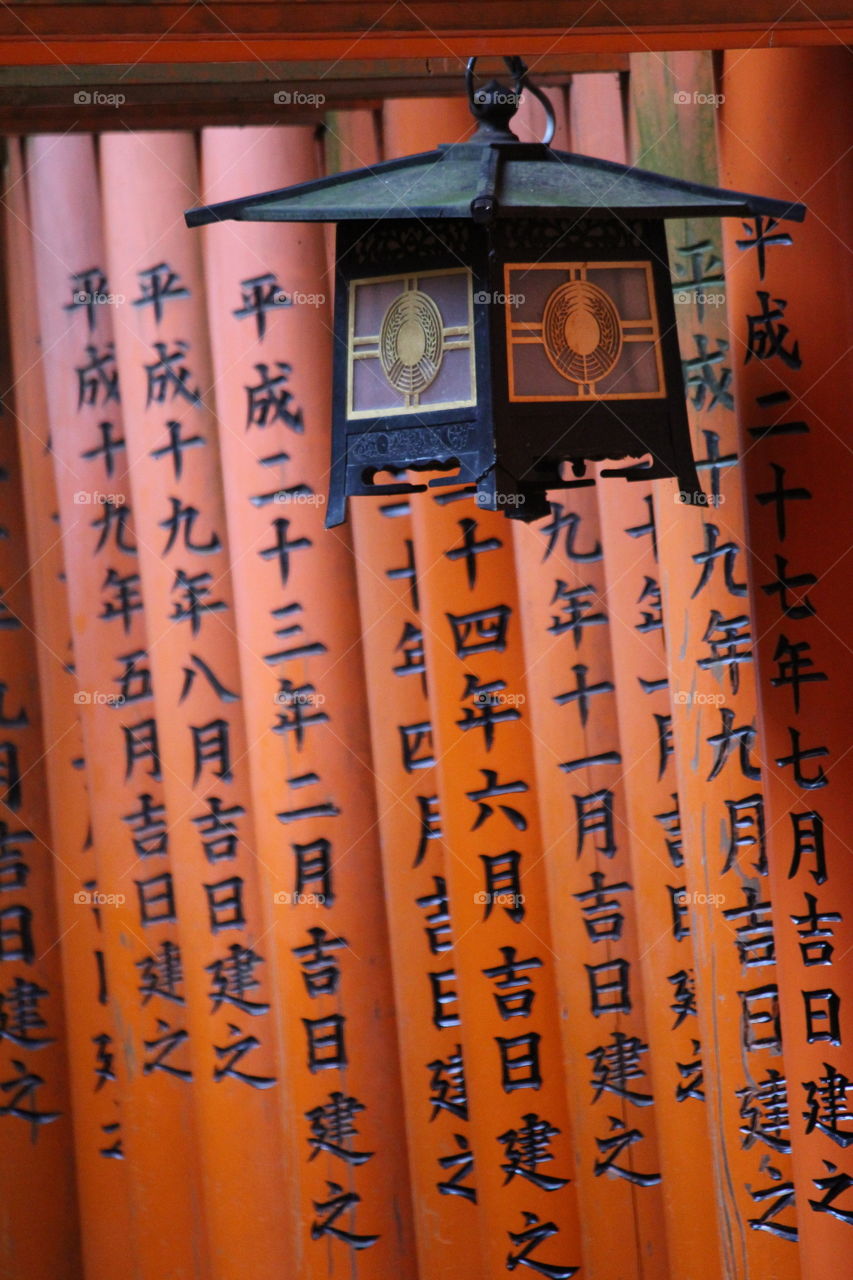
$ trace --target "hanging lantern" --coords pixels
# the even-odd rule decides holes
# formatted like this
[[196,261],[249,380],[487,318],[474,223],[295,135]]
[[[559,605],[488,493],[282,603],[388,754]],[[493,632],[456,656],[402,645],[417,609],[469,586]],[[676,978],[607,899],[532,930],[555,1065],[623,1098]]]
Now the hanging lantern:
[[[554,119],[547,98],[529,82],[521,59],[505,59],[515,82],[511,91],[494,80],[474,92],[472,58],[467,69],[468,100],[479,126],[470,141],[279,190],[188,211],[189,227],[225,220],[337,222],[334,389],[328,527],[345,520],[347,497],[421,491],[425,487],[402,478],[413,471],[444,471],[429,485],[474,484],[479,505],[530,522],[549,511],[545,491],[594,483],[585,475],[589,461],[635,460],[601,473],[633,480],[676,476],[684,501],[704,501],[691,450],[664,226],[665,218],[728,216],[804,219],[805,206],[683,181],[620,164],[551,149]],[[550,116],[543,142],[520,143],[509,128],[523,87],[536,95]]]

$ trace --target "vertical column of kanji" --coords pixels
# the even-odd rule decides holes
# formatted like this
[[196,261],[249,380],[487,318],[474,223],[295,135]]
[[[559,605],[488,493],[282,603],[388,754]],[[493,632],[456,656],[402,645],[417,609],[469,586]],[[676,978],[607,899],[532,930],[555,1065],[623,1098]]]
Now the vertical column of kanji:
[[[465,1280],[479,1272],[481,1255],[465,1092],[435,1090],[436,1072],[451,1063],[461,1082],[463,1068],[459,1011],[445,1008],[438,996],[454,965],[454,942],[446,889],[446,849],[442,840],[436,768],[427,762],[411,763],[409,751],[419,736],[430,734],[426,670],[409,501],[354,501],[350,509],[369,696],[368,700],[392,959],[418,1255],[423,1275]],[[335,127],[347,168],[377,163],[377,150],[365,111],[340,114]]]
[[[229,533],[238,570],[234,583],[259,854],[266,871],[283,1005],[288,1088],[282,1099],[288,1126],[294,1277],[416,1275],[404,1128],[354,569],[347,534],[322,527],[328,473],[331,365],[330,286],[321,227],[221,224],[206,232],[205,251]],[[317,177],[313,130],[216,130],[202,136],[206,201]]]
[[[544,523],[503,525],[514,545],[540,815],[544,847],[564,1051],[578,1164],[577,1183],[584,1237],[584,1257],[591,1276],[662,1277],[669,1275],[653,1095],[650,1078],[637,920],[622,774],[631,765],[620,749],[595,489],[586,488],[561,494]],[[611,1230],[614,1220],[624,1227],[617,1235]]]
[[38,669],[45,743],[51,744],[45,755],[57,913],[64,984],[68,1075],[74,1126],[76,1171],[85,1274],[93,1280],[122,1280],[132,1274],[132,1261],[126,1248],[131,1226],[127,1164],[104,1140],[104,1126],[111,1126],[120,1114],[119,1078],[125,1068],[114,1054],[111,1070],[105,1072],[102,1051],[117,1039],[104,956],[96,915],[77,899],[90,893],[97,878],[70,632],[70,621],[52,461],[48,445],[47,414],[29,219],[19,140],[8,139],[9,179],[5,202],[6,269],[14,389],[14,408],[21,462]]
[[96,1082],[121,1071],[121,1116],[102,1123],[102,1155],[129,1160],[135,1273],[147,1280],[168,1275],[192,1278],[207,1275],[189,1075],[185,996],[151,686],[148,674],[144,609],[130,504],[127,459],[113,341],[114,294],[106,276],[93,141],[86,136],[59,138],[44,136],[30,143],[28,176],[42,345],[51,358],[44,361],[51,448],[59,503],[97,872],[80,905],[95,914],[103,955],[101,977],[115,1011],[116,1042],[105,1032],[93,1050]]
[[[431,726],[400,726],[409,768],[437,761],[442,827],[448,850],[447,889],[457,939],[453,969],[434,975],[434,998],[446,1018],[461,1018],[471,1133],[488,1276],[498,1276],[523,1265],[554,1278],[575,1275],[580,1263],[580,1240],[569,1119],[564,1082],[542,843],[536,807],[530,733],[524,708],[526,698],[518,600],[511,557],[511,536],[502,516],[481,511],[472,500],[470,487],[412,503],[422,627],[430,677]],[[449,1060],[435,1076],[449,1094],[454,1084]]]
[[[672,909],[683,913],[693,934],[701,1049],[724,1275],[797,1277],[799,1268],[772,916],[766,858],[764,803],[756,738],[756,696],[744,545],[743,493],[731,383],[731,349],[726,317],[718,221],[672,223],[669,240],[693,448],[706,493],[701,506],[683,506],[672,482],[655,482],[654,503],[670,688],[673,744],[680,805],[685,889]],[[714,91],[710,55],[632,58],[631,84],[642,164],[713,184],[717,181],[713,131]]]
[[853,867],[851,863],[849,658],[851,576],[849,510],[852,462],[844,397],[849,394],[851,366],[851,171],[846,152],[853,101],[848,52],[839,49],[726,58],[722,86],[726,98],[720,113],[721,169],[725,182],[806,201],[808,212],[802,227],[761,218],[727,228],[726,255],[732,350],[747,487],[763,749],[766,765],[768,859],[776,918],[781,1011],[788,1068],[794,1168],[804,1275],[832,1274],[853,1243],[853,1061]]
[[181,944],[211,1258],[216,1269],[234,1278],[270,1274],[278,1264],[286,1238],[275,1171],[280,1169],[280,1100],[276,1097],[277,1015],[255,854],[230,568],[206,322],[200,236],[189,234],[180,215],[197,191],[195,139],[190,133],[105,135],[101,147],[106,247],[112,288],[124,299],[116,326],[116,348],[123,395],[124,425],[148,625],[149,657],[135,665],[152,682],[162,731],[159,744],[181,920]]
[[[534,800],[529,734],[520,710],[524,697],[519,625],[510,545],[502,520],[475,507],[469,488],[411,498],[414,538],[412,550],[429,682],[430,716],[412,726],[395,720],[406,770],[438,767],[438,808],[447,852],[445,891],[455,935],[454,965],[436,971],[430,985],[435,1007],[448,1021],[458,1018],[460,1051],[434,1062],[431,1086],[435,1099],[467,1098],[470,1147],[477,1187],[484,1276],[497,1277],[521,1267],[553,1278],[572,1276],[580,1264],[580,1237],[572,1173],[571,1134],[563,1081],[539,828]],[[465,103],[393,103],[384,104],[383,139],[386,158],[463,138],[471,127]],[[489,695],[501,691],[507,701],[493,708]]]
[[[716,1214],[707,1210],[713,1191],[710,1179],[710,1147],[702,1081],[692,938],[680,895],[684,892],[674,760],[672,756],[671,721],[651,483],[625,482],[604,478],[597,485],[600,531],[616,712],[621,746],[625,825],[617,828],[617,840],[627,842],[634,904],[641,941],[640,959],[649,1052],[645,1062],[654,1097],[668,1253],[673,1273],[688,1280],[720,1272]],[[625,164],[627,157],[619,76],[598,73],[573,77],[570,103],[577,150]],[[602,681],[600,670],[577,672],[594,687]],[[602,632],[588,633],[594,643]]]
[[[68,1087],[62,969],[56,908],[50,822],[43,800],[46,784],[44,754],[53,744],[44,738],[28,567],[29,563],[16,428],[19,406],[9,346],[10,325],[6,324],[0,350],[0,1197],[5,1225],[0,1236],[0,1269],[10,1275],[49,1280],[61,1273],[82,1276],[74,1165],[74,1139]],[[18,307],[5,309],[7,284],[5,279],[0,294],[6,316],[11,320]]]

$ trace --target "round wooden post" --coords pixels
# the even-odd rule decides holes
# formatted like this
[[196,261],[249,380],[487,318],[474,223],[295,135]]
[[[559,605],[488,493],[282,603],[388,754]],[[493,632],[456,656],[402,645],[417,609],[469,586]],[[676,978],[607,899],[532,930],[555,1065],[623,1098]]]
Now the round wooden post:
[[[711,1153],[700,1064],[696,1061],[699,1030],[691,990],[695,980],[695,960],[688,916],[679,910],[684,880],[679,811],[672,747],[667,661],[660,603],[658,546],[655,531],[651,482],[627,482],[600,476],[596,484],[606,593],[604,601],[612,659],[625,812],[620,838],[627,842],[639,939],[639,971],[644,982],[648,1072],[654,1098],[668,1254],[673,1273],[689,1280],[720,1271],[716,1213],[708,1212]],[[570,100],[572,125],[577,151],[624,163],[627,158],[620,76],[608,72],[573,76]],[[600,666],[583,677],[596,688],[603,680]],[[585,546],[578,544],[581,557],[590,553],[588,535]],[[591,643],[604,634],[603,629],[588,633]]]
[[[431,1093],[434,1105],[465,1103],[470,1128],[463,1135],[472,1154],[485,1275],[497,1277],[520,1266],[553,1265],[555,1275],[572,1276],[580,1262],[580,1238],[571,1157],[571,1134],[565,1094],[547,918],[547,903],[527,729],[516,701],[509,710],[509,724],[483,724],[478,679],[486,682],[486,701],[492,677],[516,699],[523,698],[522,655],[514,598],[510,544],[494,537],[496,518],[475,508],[468,492],[450,489],[437,501],[434,494],[412,497],[413,557],[428,680],[430,715],[426,721],[407,723],[394,714],[404,769],[411,776],[435,765],[439,781],[436,805],[447,850],[446,891],[455,940],[452,965],[435,960],[430,977],[435,1022],[459,1029],[459,1051],[435,1062]],[[430,110],[428,135],[412,104],[387,102],[383,114],[385,157],[415,152],[427,145],[466,137],[471,125],[465,101],[459,100]],[[538,1134],[543,1165],[519,1172],[521,1150]],[[488,555],[466,549],[471,537]],[[494,606],[491,624],[477,614]]]
[[[0,1199],[4,1208],[0,1237],[0,1272],[40,1280],[50,1280],[62,1271],[75,1278],[82,1276],[63,998],[63,975],[56,904],[52,834],[44,795],[46,788],[45,754],[54,744],[45,734],[41,711],[21,470],[15,423],[28,407],[18,392],[9,342],[11,326],[6,328],[0,348],[0,384],[3,390],[0,418]],[[0,271],[5,272],[11,246],[4,244]]]
[[390,159],[431,149],[432,141],[450,143],[463,141],[474,131],[474,123],[464,97],[422,100],[417,98],[385,100],[381,115],[381,146],[383,159]]
[[[590,1275],[666,1276],[669,1271],[656,1126],[658,1101],[653,1093],[639,956],[646,940],[639,934],[622,777],[630,766],[619,745],[596,490],[587,487],[554,494],[550,517],[531,525],[503,522],[514,543],[540,813],[544,840],[564,1052],[573,1114],[585,1263]],[[585,152],[582,129],[573,131],[573,146]],[[615,1236],[607,1226],[616,1220],[626,1228]]]
[[[224,224],[207,228],[203,237],[228,526],[235,566],[234,585],[259,862],[264,870],[284,1019],[284,1109],[287,1126],[287,1206],[294,1277],[325,1276],[382,1280],[391,1275],[416,1276],[403,1115],[355,578],[347,532],[323,528],[328,470],[331,377],[330,290],[322,229],[317,226]],[[204,199],[210,201],[317,177],[317,154],[311,129],[211,129],[203,134]]]
[[[467,1102],[449,1097],[444,1107],[429,1099],[435,1064],[453,1059],[460,1051],[459,1017],[435,1004],[437,976],[454,965],[454,935],[447,894],[447,848],[442,835],[436,766],[406,768],[407,743],[430,719],[427,672],[410,502],[391,499],[353,501],[350,508],[367,680],[371,695],[368,700],[392,959],[418,1255],[422,1275],[466,1280],[482,1267],[474,1158],[470,1144]],[[371,117],[365,112],[339,113],[336,124],[337,154],[347,156],[346,168],[375,164],[378,157]],[[431,133],[420,145],[441,141]]]
[[272,1271],[287,1240],[276,1177],[281,1168],[277,1058],[279,1009],[258,880],[232,592],[232,579],[216,433],[215,396],[209,353],[200,238],[189,233],[180,216],[197,188],[195,140],[191,133],[114,133],[101,139],[101,168],[108,275],[120,302],[115,332],[126,445],[148,635],[148,653],[137,658],[135,669],[149,671],[156,717],[180,928],[192,1073],[190,1095],[198,1115],[200,1164],[213,1271],[242,1280]]
[[[643,941],[638,936],[621,774],[630,767],[620,748],[608,638],[608,622],[595,490],[587,489],[557,495],[550,517],[531,525],[502,523],[514,543],[538,800],[540,809],[566,1070],[572,1103],[585,1264],[591,1276],[665,1277],[668,1269],[656,1127],[657,1101],[652,1093],[639,956]],[[617,1221],[625,1228],[614,1235],[607,1224]]]
[[850,251],[853,196],[848,138],[853,99],[848,52],[839,48],[725,55],[719,121],[721,176],[726,185],[804,201],[808,210],[802,226],[760,218],[727,224],[725,238],[731,354],[748,508],[762,752],[765,762],[767,855],[774,906],[781,1014],[787,1069],[787,1097],[804,1277],[835,1274],[850,1254],[853,1228],[853,872],[851,864],[849,649],[851,577],[849,510],[852,473],[848,430],[852,327]]
[[131,1231],[128,1162],[116,1154],[107,1133],[120,1121],[123,1062],[114,1052],[110,1070],[97,1074],[99,1050],[117,1042],[104,949],[95,912],[81,910],[75,895],[88,894],[97,878],[96,851],[91,832],[87,776],[79,715],[64,560],[50,447],[30,221],[19,140],[9,140],[9,188],[6,198],[7,307],[10,318],[15,404],[25,507],[38,672],[45,740],[52,745],[45,755],[57,917],[64,982],[67,1054],[82,1251],[86,1275],[93,1280],[129,1280],[136,1267],[126,1245]]
[[[566,1094],[547,890],[528,716],[518,598],[514,583],[509,532],[502,515],[477,508],[468,491],[456,489],[412,501],[427,668],[430,674],[431,721],[427,732],[409,735],[410,760],[434,759],[438,765],[441,822],[449,850],[447,889],[457,938],[453,971],[437,977],[436,998],[450,1016],[458,999],[478,1194],[490,1277],[502,1275],[508,1259],[530,1256],[571,1276],[581,1263],[574,1152]],[[519,1175],[520,1153],[534,1130],[542,1139],[543,1166],[532,1180]]]
[[[713,1197],[717,1211],[723,1275],[740,1280],[798,1276],[797,1227],[787,1132],[777,1108],[785,1075],[767,862],[762,764],[755,724],[756,702],[741,475],[731,381],[732,354],[725,313],[718,222],[672,222],[668,234],[693,449],[706,500],[699,506],[680,503],[675,481],[655,481],[654,502],[684,868],[683,897],[676,905],[693,936],[701,1064],[712,1152]],[[643,164],[711,184],[717,183],[713,128],[714,86],[709,55],[632,58],[631,91]]]
[[121,1117],[103,1131],[103,1145],[128,1159],[133,1220],[132,1253],[140,1280],[172,1275],[188,1280],[206,1276],[206,1241],[186,1039],[186,1001],[159,760],[156,754],[150,694],[144,676],[132,674],[146,649],[144,608],[129,497],[129,479],[114,352],[114,299],[106,273],[93,139],[79,135],[60,139],[44,135],[30,142],[28,175],[42,344],[51,357],[44,362],[51,445],[63,539],[97,875],[77,910],[93,913],[101,933],[117,1031],[116,1044],[102,1043],[98,1063],[106,1073],[111,1054],[125,1065]]

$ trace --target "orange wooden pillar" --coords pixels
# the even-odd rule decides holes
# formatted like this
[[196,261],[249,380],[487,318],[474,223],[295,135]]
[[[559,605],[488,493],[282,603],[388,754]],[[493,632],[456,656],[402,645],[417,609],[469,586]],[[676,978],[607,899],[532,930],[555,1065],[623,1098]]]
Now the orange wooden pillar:
[[[688,916],[679,910],[684,878],[678,802],[672,754],[670,709],[651,483],[627,483],[598,476],[597,495],[605,586],[603,609],[607,616],[620,749],[624,822],[618,838],[627,845],[640,952],[638,968],[645,994],[646,1068],[653,1093],[666,1227],[666,1246],[673,1274],[691,1280],[720,1271],[716,1214],[708,1213],[710,1146],[697,1050],[701,1049],[695,1005],[690,995],[695,983],[695,964]],[[576,150],[623,163],[627,162],[620,76],[594,73],[573,76],[570,101]],[[600,692],[604,674],[598,666],[582,676]],[[590,529],[576,555],[591,554]],[[592,642],[603,632],[589,632]]]
[[427,731],[407,730],[405,745],[410,769],[426,759],[438,763],[441,824],[449,851],[447,889],[456,938],[454,968],[436,978],[436,998],[446,1017],[460,1017],[471,1134],[488,1276],[499,1276],[523,1261],[555,1267],[554,1275],[572,1276],[581,1263],[574,1155],[560,1039],[554,951],[548,917],[548,896],[527,709],[518,597],[514,584],[509,531],[501,515],[482,511],[463,488],[412,500],[423,633],[430,683],[431,718]]
[[853,472],[847,427],[851,366],[851,169],[847,153],[853,98],[847,51],[828,49],[726,55],[720,88],[725,97],[719,116],[721,175],[726,184],[804,201],[808,210],[803,226],[760,219],[727,225],[725,242],[732,366],[748,503],[755,652],[759,675],[761,744],[765,765],[767,853],[774,908],[781,1013],[787,1070],[787,1097],[804,1277],[839,1274],[853,1243],[853,1028],[853,870],[851,866],[849,652],[851,574],[848,513]]
[[70,1277],[82,1276],[74,1163],[74,1140],[67,1073],[62,969],[56,908],[50,823],[43,797],[46,785],[44,755],[54,744],[45,737],[41,713],[21,475],[16,429],[19,412],[25,408],[17,395],[7,327],[0,353],[1,412],[0,417],[0,1202],[3,1206],[0,1233],[0,1272],[40,1280],[48,1280],[62,1271]]
[[187,1280],[208,1275],[187,1045],[186,1002],[164,803],[150,688],[136,665],[146,650],[144,608],[129,497],[129,479],[113,341],[114,296],[106,274],[93,140],[81,135],[70,138],[39,137],[30,144],[28,178],[42,343],[50,358],[44,361],[51,448],[59,502],[97,874],[77,908],[95,916],[105,960],[103,976],[115,1012],[116,1040],[94,1046],[90,1062],[95,1082],[123,1069],[120,1117],[102,1125],[102,1157],[126,1158],[131,1189],[133,1264],[140,1280],[171,1275]]
[[[478,510],[464,489],[412,497],[413,554],[430,698],[429,720],[408,724],[394,714],[404,768],[410,776],[436,765],[439,782],[436,804],[446,849],[446,891],[455,940],[452,966],[436,963],[431,979],[435,1019],[459,1028],[461,1053],[434,1062],[433,1098],[466,1103],[483,1254],[482,1276],[497,1277],[518,1268],[553,1267],[546,1275],[570,1277],[580,1265],[580,1242],[569,1117],[565,1093],[539,825],[536,809],[528,726],[522,717],[523,665],[510,544],[501,518]],[[385,157],[423,150],[426,141],[412,104],[388,102],[383,113]],[[428,143],[459,140],[471,129],[466,104],[459,100],[430,113]],[[495,711],[490,704],[493,687],[510,695],[510,703]]]
[[455,962],[454,935],[447,894],[447,853],[442,834],[440,801],[435,765],[425,756],[407,767],[407,753],[415,739],[430,737],[430,710],[426,690],[428,680],[409,504],[402,500],[365,501],[352,517],[358,569],[374,760],[389,918],[419,1261],[424,1276],[439,1275],[460,1280],[478,1273],[481,1263],[476,1181],[469,1135],[468,1102],[463,1090],[444,1090],[436,1084],[440,1072],[463,1072],[462,1030],[458,1009],[442,1004]]
[[127,1250],[130,1228],[127,1160],[105,1154],[104,1129],[121,1120],[119,1081],[124,1066],[113,1057],[113,1071],[97,1074],[99,1048],[117,1042],[103,948],[95,912],[81,910],[75,895],[89,893],[98,876],[90,824],[87,778],[77,700],[63,555],[52,461],[48,444],[47,415],[29,215],[19,140],[10,140],[6,220],[7,313],[10,320],[15,414],[22,478],[44,740],[51,745],[44,755],[50,816],[56,907],[64,985],[67,1059],[84,1272],[89,1280],[130,1277],[134,1263]]
[[381,141],[382,159],[390,159],[416,153],[428,146],[425,138],[447,143],[463,142],[474,130],[474,122],[468,110],[464,97],[423,100],[418,98],[385,100],[381,115]]
[[[678,501],[675,481],[654,482],[654,507],[667,657],[684,872],[682,901],[673,903],[693,936],[700,1049],[695,1058],[703,1080],[712,1153],[712,1185],[719,1226],[722,1272],[728,1278],[798,1277],[797,1229],[787,1132],[779,1111],[784,1070],[765,838],[765,813],[755,721],[756,701],[744,543],[743,497],[731,387],[730,343],[722,300],[719,223],[671,223],[668,232],[693,449],[708,505],[687,506]],[[631,57],[631,93],[638,129],[636,146],[646,165],[715,184],[712,66],[708,55],[674,55],[667,59]]]
[[[234,584],[258,856],[264,871],[284,1018],[282,1109],[287,1125],[286,1202],[293,1278],[416,1276],[401,1092],[354,569],[346,530],[324,530],[324,503],[328,473],[331,375],[330,292],[322,229],[314,226],[225,224],[206,228],[203,238],[228,526],[235,566]],[[208,202],[317,177],[317,155],[311,129],[212,129],[203,134],[204,199]]]
[[116,353],[121,382],[124,426],[148,634],[148,651],[135,664],[153,688],[176,892],[181,914],[180,936],[186,992],[193,1103],[198,1113],[199,1153],[212,1271],[240,1280],[267,1273],[276,1266],[287,1237],[281,1213],[278,1077],[278,1008],[256,863],[229,554],[217,443],[214,390],[209,355],[200,238],[189,234],[180,215],[198,186],[194,136],[188,133],[106,134],[101,139],[101,172],[108,271],[113,290],[122,298],[116,324]]
[[[666,1276],[668,1268],[656,1134],[656,1101],[651,1087],[637,927],[622,783],[623,763],[616,716],[596,493],[592,487],[555,494],[550,517],[533,525],[505,524],[514,541],[541,820],[545,845],[558,991],[565,1016],[561,1022],[579,1167],[578,1186],[586,1263],[590,1275]],[[574,147],[585,151],[582,128],[572,130]],[[615,1240],[607,1225],[615,1219],[626,1227]]]
[[[557,494],[550,517],[533,525],[503,525],[514,542],[537,786],[546,864],[566,1070],[572,1101],[585,1262],[590,1276],[607,1277],[615,1267],[624,1276],[665,1277],[668,1271],[656,1135],[656,1102],[651,1088],[634,896],[621,774],[628,765],[620,751],[604,595],[603,562],[594,490]],[[625,1227],[615,1238],[607,1226],[615,1220]]]
[[[433,1085],[440,1064],[456,1062],[464,1070],[458,1011],[447,1012],[435,998],[454,963],[454,936],[447,895],[448,851],[442,835],[437,769],[426,760],[407,768],[407,750],[418,734],[429,734],[428,683],[410,504],[407,500],[365,500],[350,505],[367,682],[371,733],[404,1094],[418,1257],[422,1275],[464,1280],[479,1273],[482,1264],[476,1186],[470,1142],[467,1098],[458,1094],[437,1092]],[[339,113],[336,124],[338,153],[347,156],[347,167],[374,165],[378,156],[371,117],[364,112]],[[422,145],[442,140],[430,136]]]
[[[668,1274],[655,1123],[656,1102],[651,1088],[637,930],[621,774],[627,764],[620,749],[607,630],[601,546],[594,490],[558,495],[550,517],[533,525],[503,525],[514,541],[537,791],[541,819],[566,1070],[571,1095],[585,1261],[590,1276],[662,1277]],[[625,1228],[615,1235],[607,1226],[616,1220]]]

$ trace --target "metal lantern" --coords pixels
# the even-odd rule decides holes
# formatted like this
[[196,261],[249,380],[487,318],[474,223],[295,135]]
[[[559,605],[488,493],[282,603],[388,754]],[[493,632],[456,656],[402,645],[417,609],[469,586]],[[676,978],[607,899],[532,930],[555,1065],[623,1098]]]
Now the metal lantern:
[[553,117],[545,141],[520,143],[508,127],[525,86],[551,111],[546,98],[528,82],[520,59],[506,59],[515,82],[512,91],[494,81],[474,92],[472,58],[466,73],[470,106],[480,125],[470,141],[308,183],[189,211],[185,221],[192,227],[221,220],[337,222],[332,460],[327,525],[345,520],[347,497],[419,491],[425,487],[405,479],[411,471],[444,471],[429,484],[474,484],[480,505],[530,522],[548,511],[545,491],[594,483],[585,473],[590,460],[635,460],[601,473],[633,480],[675,476],[687,501],[703,501],[691,449],[664,226],[665,219],[707,216],[765,216],[802,221],[805,206],[683,181],[623,165],[551,149]]

